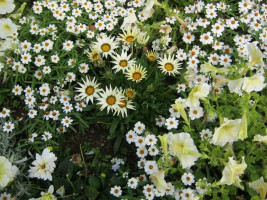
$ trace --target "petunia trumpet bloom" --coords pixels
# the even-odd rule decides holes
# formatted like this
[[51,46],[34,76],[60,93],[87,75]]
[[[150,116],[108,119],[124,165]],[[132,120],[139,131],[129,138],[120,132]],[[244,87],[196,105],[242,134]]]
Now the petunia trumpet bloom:
[[260,199],[263,200],[264,200],[267,192],[267,183],[265,182],[264,181],[263,177],[261,177],[261,178],[253,182],[249,183],[249,187],[250,187],[256,191],[260,194]]
[[232,143],[238,140],[238,136],[241,126],[241,119],[229,120],[226,118],[225,117],[224,121],[219,128],[215,128],[215,132],[212,139],[211,138],[211,143],[216,145],[223,146],[227,143],[227,142]]
[[167,155],[168,153],[168,146],[167,148],[168,142],[168,134],[165,134],[161,136],[158,136],[159,140],[160,138],[162,150],[164,153],[164,155]]
[[255,42],[248,44],[248,46],[247,46],[250,58],[251,58],[249,64],[248,63],[248,68],[250,68],[258,64],[261,66],[265,65],[264,64],[263,60],[264,56],[264,55],[261,51],[257,46]]
[[168,133],[168,137],[169,151],[170,155],[175,156],[177,156],[180,162],[181,162],[182,168],[189,168],[194,165],[195,162],[201,155],[194,144],[194,142],[189,133],[183,132],[178,134]]
[[257,74],[251,77],[245,77],[243,83],[242,90],[243,90],[248,93],[249,93],[253,91],[259,91],[263,90],[263,88],[267,85],[265,84],[264,83],[264,79],[265,79],[263,75]]
[[168,187],[167,183],[164,178],[165,176],[165,175],[164,171],[158,171],[158,172],[151,174],[150,177],[151,180],[155,186],[157,190],[163,193],[165,192],[165,191]]
[[0,189],[5,188],[12,180],[13,182],[14,176],[15,178],[16,173],[18,170],[16,166],[12,166],[12,165],[9,160],[5,157],[4,156],[0,156]]
[[247,165],[245,162],[244,157],[242,157],[242,162],[241,164],[237,164],[237,161],[234,160],[233,157],[230,157],[228,162],[225,167],[222,173],[222,177],[220,181],[219,180],[219,184],[223,184],[232,185],[232,184],[242,189],[244,189],[244,187],[240,185],[241,180],[240,179],[239,177],[243,174],[245,169],[246,169]]
[[202,83],[199,85],[194,87],[190,93],[186,101],[186,105],[190,107],[198,107],[200,104],[199,99],[203,99],[208,96],[208,95],[210,91],[210,85],[209,85],[206,83]]

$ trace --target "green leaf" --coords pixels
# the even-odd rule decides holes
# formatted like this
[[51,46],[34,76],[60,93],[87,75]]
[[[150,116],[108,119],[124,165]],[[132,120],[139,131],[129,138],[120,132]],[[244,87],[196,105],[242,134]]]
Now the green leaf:
[[96,189],[99,189],[100,185],[99,179],[95,176],[91,175],[89,179],[89,182],[90,186],[91,186]]
[[84,192],[86,196],[87,197],[91,200],[93,200],[97,199],[97,197],[99,193],[95,188],[89,186],[85,186],[84,191]]
[[118,124],[120,120],[119,118],[115,118],[112,123],[109,131],[112,138],[113,136],[114,138],[114,134]]
[[120,148],[122,140],[122,136],[118,136],[114,145],[114,153],[117,154]]
[[68,160],[64,160],[64,161],[60,163],[58,167],[58,172],[62,175],[60,176],[65,176],[70,172],[72,172],[73,168],[73,164],[74,166],[73,162],[72,162]]

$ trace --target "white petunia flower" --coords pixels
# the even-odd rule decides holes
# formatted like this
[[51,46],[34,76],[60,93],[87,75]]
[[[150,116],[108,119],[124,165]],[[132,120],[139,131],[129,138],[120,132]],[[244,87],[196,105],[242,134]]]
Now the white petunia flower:
[[0,156],[0,189],[4,188],[13,180],[15,176],[17,171],[17,167],[12,165],[9,160],[5,157],[4,156]]
[[15,5],[13,1],[14,0],[1,0],[0,3],[0,12],[1,16],[3,14],[11,13],[15,8]]
[[244,188],[244,187],[240,185],[241,180],[240,180],[239,176],[241,176],[244,172],[245,168],[246,170],[247,165],[245,162],[244,157],[242,157],[242,162],[241,164],[237,164],[237,162],[232,158],[234,157],[230,157],[228,162],[225,167],[222,173],[223,176],[222,177],[218,184],[225,184],[230,185],[232,184],[242,189]]
[[263,75],[257,74],[251,77],[245,77],[243,81],[242,90],[247,91],[245,92],[249,93],[253,91],[259,91],[263,90],[263,88],[267,85],[265,84],[264,83],[264,79],[265,79]]
[[238,134],[240,130],[241,126],[241,119],[230,120],[226,118],[224,118],[224,122],[221,124],[219,128],[215,128],[215,130],[212,140],[211,138],[211,143],[216,145],[223,146],[227,143],[227,142],[232,143],[238,140]]
[[172,133],[168,133],[168,139],[169,151],[170,155],[175,156],[177,156],[180,162],[181,162],[182,168],[189,168],[194,165],[195,162],[201,155],[194,144],[194,142],[189,133],[182,132],[183,133],[174,134]]
[[[13,21],[9,18],[2,18],[4,19],[0,19],[0,38],[4,39],[8,37],[9,36],[13,36],[11,35],[15,32],[17,32],[18,26],[12,22]],[[0,4],[1,6],[1,2],[2,2],[1,0]],[[1,7],[0,9],[1,11]]]

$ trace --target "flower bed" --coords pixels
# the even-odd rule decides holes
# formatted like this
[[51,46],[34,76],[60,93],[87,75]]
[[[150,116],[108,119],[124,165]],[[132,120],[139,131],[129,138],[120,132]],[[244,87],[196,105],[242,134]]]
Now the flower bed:
[[94,1],[80,0],[38,1],[26,3],[10,0],[2,0],[0,4],[0,55],[0,127],[0,199],[193,199],[265,199],[267,190],[266,144],[267,139],[266,118],[266,68],[267,32],[266,23],[267,5],[259,0],[227,1],[172,1],[142,0],[128,1],[122,0]]

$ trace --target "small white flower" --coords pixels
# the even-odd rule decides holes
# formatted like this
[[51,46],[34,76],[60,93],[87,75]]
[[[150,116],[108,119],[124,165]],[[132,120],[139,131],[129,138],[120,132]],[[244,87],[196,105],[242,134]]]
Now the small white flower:
[[121,187],[119,186],[115,186],[111,188],[110,193],[111,194],[116,197],[120,197],[122,193]]
[[185,185],[191,186],[195,181],[194,179],[194,175],[189,172],[190,173],[184,173],[181,178],[182,178],[182,181],[184,184]]
[[145,125],[139,121],[135,124],[134,129],[134,131],[138,134],[139,134],[140,136],[141,132],[142,134],[145,129]]
[[3,127],[3,132],[8,132],[6,133],[12,132],[12,131],[15,127],[13,123],[9,122],[6,122],[4,123],[2,129]]
[[165,125],[166,125],[168,130],[172,129],[172,128],[176,129],[178,126],[178,121],[179,123],[178,119],[177,121],[175,117],[171,117],[167,119]]
[[71,124],[73,121],[74,120],[69,117],[65,116],[61,121],[62,125],[65,127],[69,127],[70,124],[71,126]]
[[139,180],[136,178],[133,177],[129,179],[127,183],[128,187],[133,188],[131,189],[136,189],[138,185]]

